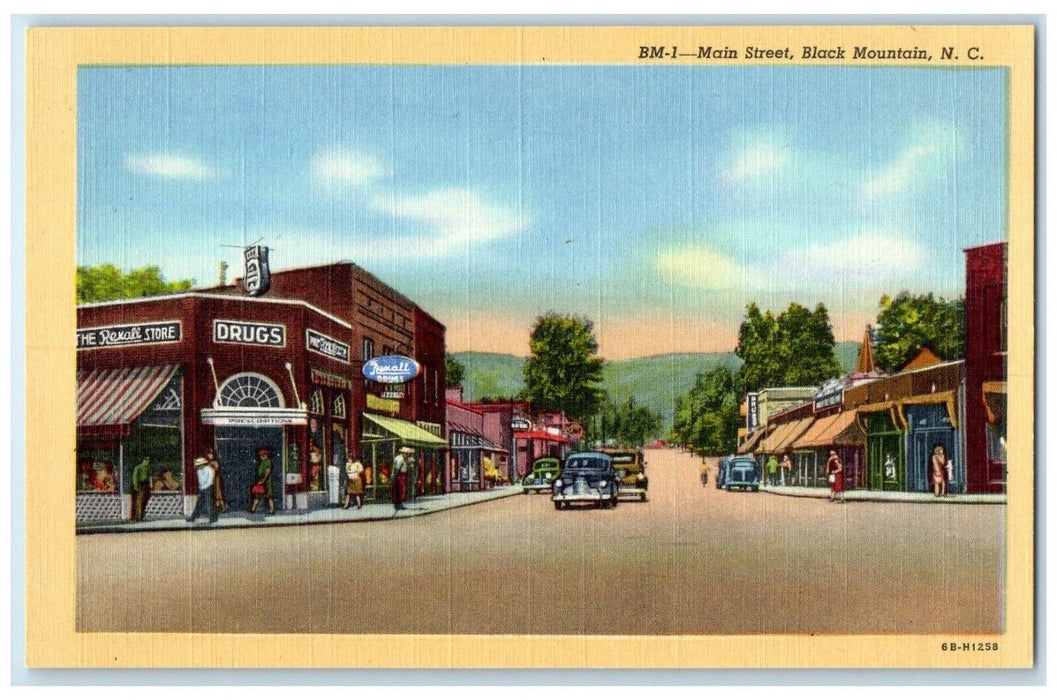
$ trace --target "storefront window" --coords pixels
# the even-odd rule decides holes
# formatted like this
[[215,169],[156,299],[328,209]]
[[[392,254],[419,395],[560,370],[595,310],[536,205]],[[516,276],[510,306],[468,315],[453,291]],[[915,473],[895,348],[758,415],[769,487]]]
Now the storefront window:
[[133,422],[130,433],[124,444],[124,468],[122,472],[122,485],[126,493],[131,492],[131,468],[146,458],[150,459],[152,490],[156,492],[182,492],[183,486],[182,385],[180,376],[176,375],[149,408]]
[[308,422],[309,432],[308,461],[308,472],[309,489],[313,491],[322,491],[326,488],[324,467],[326,455],[324,451],[326,444],[324,437],[324,422],[317,418],[310,418]]
[[118,466],[120,462],[120,450],[117,440],[84,440],[77,443],[77,493],[116,493],[118,481]]
[[334,397],[331,415],[336,418],[346,418],[346,403],[344,394],[338,394]]
[[341,466],[345,464],[346,458],[346,432],[344,423],[334,422],[331,427],[331,458],[330,463],[336,465]]
[[318,388],[311,392],[309,404],[309,411],[316,414],[322,414],[325,412],[324,405],[323,390]]

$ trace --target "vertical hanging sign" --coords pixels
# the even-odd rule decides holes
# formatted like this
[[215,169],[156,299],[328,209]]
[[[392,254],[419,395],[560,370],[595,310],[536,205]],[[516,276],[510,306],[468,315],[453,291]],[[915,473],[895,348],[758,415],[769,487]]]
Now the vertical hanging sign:
[[243,281],[244,291],[253,296],[258,296],[267,292],[270,287],[270,272],[268,260],[269,249],[265,246],[255,245],[244,249],[245,272]]

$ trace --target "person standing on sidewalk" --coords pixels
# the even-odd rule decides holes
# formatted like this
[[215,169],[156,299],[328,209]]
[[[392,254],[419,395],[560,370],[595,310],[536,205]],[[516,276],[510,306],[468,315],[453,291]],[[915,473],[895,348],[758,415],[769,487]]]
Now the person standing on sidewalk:
[[407,493],[409,473],[413,462],[414,451],[410,446],[405,446],[400,449],[393,463],[394,476],[392,482],[392,497],[395,510],[401,510],[405,509],[404,503],[407,498]]
[[214,498],[214,492],[215,472],[210,460],[204,457],[197,457],[194,462],[197,473],[197,479],[199,492],[195,507],[190,517],[186,518],[188,523],[193,523],[199,516],[208,515],[210,524],[217,522],[217,513]]
[[261,499],[263,498],[267,500],[269,514],[275,514],[275,508],[271,480],[273,469],[271,458],[271,449],[263,447],[258,449],[258,461],[255,473],[255,480],[251,487],[251,501],[250,512],[255,513]]
[[220,465],[215,453],[214,449],[206,449],[205,456],[214,470],[214,504],[218,513],[227,511],[227,507],[223,489],[223,481],[221,476]]
[[780,485],[784,486],[792,483],[791,479],[792,463],[789,453],[786,453],[779,465],[780,471]]
[[132,505],[130,520],[134,522],[142,521],[144,517],[146,508],[151,495],[152,479],[149,457],[145,457],[133,469],[131,473]]
[[839,499],[840,502],[845,502],[843,475],[843,464],[835,450],[831,450],[827,464],[827,476],[831,493],[830,494],[830,501],[834,502]]
[[363,480],[364,468],[361,462],[355,456],[351,455],[346,461],[345,470],[346,474],[345,497],[342,509],[348,509],[350,505],[350,500],[355,499],[357,509],[361,509],[363,504],[364,484]]
[[948,492],[947,471],[948,461],[946,450],[944,445],[937,443],[933,449],[931,459],[931,478],[934,495],[937,497],[946,496]]
[[767,476],[767,481],[768,485],[773,486],[777,483],[777,478],[778,464],[775,455],[771,454],[766,464]]

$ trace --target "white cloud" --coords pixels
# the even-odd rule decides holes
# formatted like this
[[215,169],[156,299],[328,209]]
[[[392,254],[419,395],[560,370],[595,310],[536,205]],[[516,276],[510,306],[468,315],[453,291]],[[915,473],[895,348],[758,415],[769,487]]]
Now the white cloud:
[[371,155],[354,150],[341,148],[318,151],[313,158],[311,166],[313,176],[322,182],[347,185],[366,186],[391,174],[381,161]]
[[775,144],[771,139],[762,139],[749,144],[733,155],[731,167],[725,172],[725,178],[731,181],[778,172],[790,161],[787,149]]
[[124,166],[128,171],[173,179],[201,180],[215,177],[215,171],[202,163],[189,157],[171,153],[157,153],[148,155],[126,156]]
[[909,145],[892,161],[874,173],[867,179],[862,188],[863,196],[870,199],[903,193],[920,184],[954,158],[961,146],[961,139],[954,131],[942,125],[933,124],[920,127]]
[[816,279],[825,284],[835,282],[839,279],[845,283],[873,283],[904,278],[921,266],[925,253],[922,247],[912,239],[904,235],[880,231],[861,233],[829,243],[812,245],[792,250],[781,256],[776,269],[795,271],[805,279]]
[[417,248],[416,255],[444,256],[461,246],[492,241],[513,235],[524,227],[524,222],[513,210],[486,202],[478,191],[466,188],[435,189],[423,195],[378,195],[372,198],[371,205],[377,210],[394,217],[398,229],[402,220],[430,229],[430,234],[406,236],[405,241]]
[[722,290],[743,288],[752,277],[750,268],[739,263],[733,259],[702,246],[688,246],[681,249],[660,254],[655,261],[655,267],[665,281],[688,287],[713,290]]

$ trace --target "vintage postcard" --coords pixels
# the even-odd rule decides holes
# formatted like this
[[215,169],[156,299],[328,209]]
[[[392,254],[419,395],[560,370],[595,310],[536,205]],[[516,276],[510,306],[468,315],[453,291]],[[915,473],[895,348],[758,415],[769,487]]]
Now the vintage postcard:
[[26,43],[26,665],[35,668],[1030,668],[1034,663],[1034,27],[1024,25],[702,26],[167,27],[30,29]]

